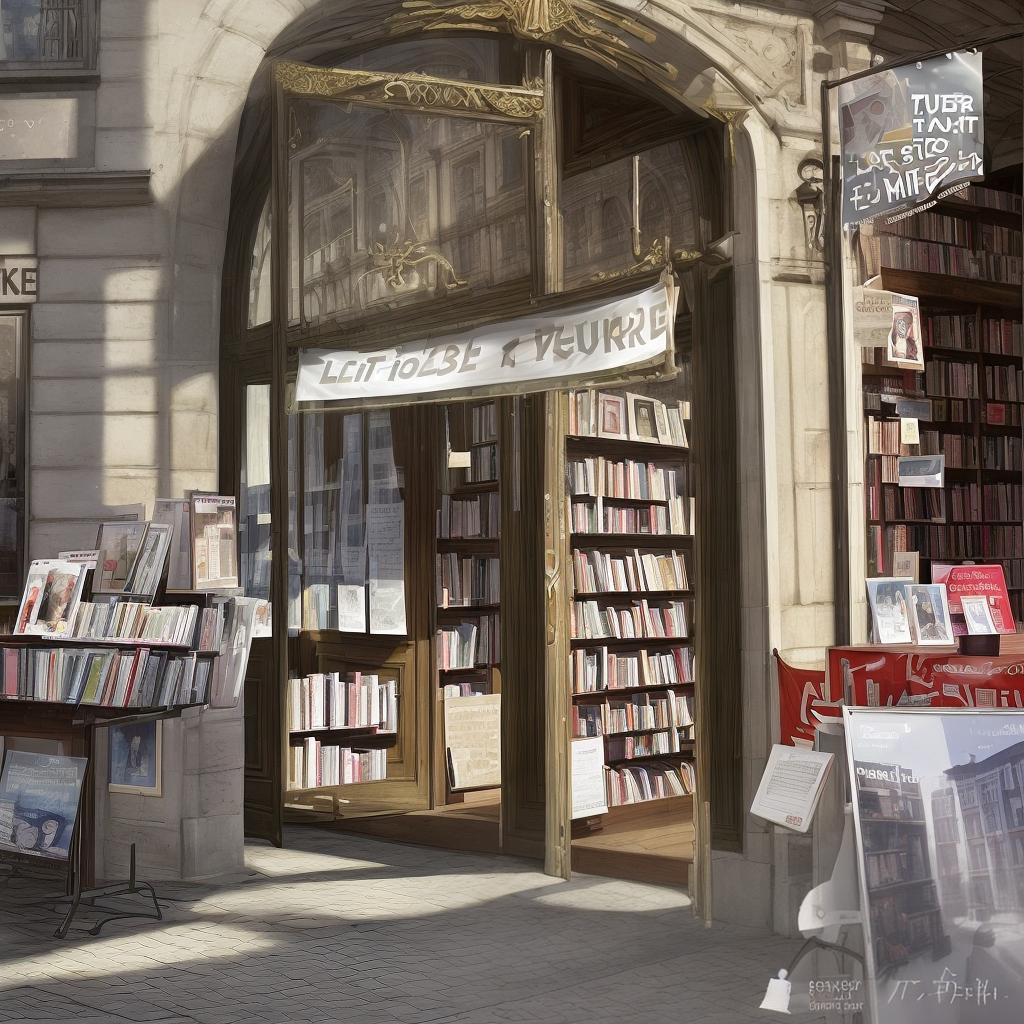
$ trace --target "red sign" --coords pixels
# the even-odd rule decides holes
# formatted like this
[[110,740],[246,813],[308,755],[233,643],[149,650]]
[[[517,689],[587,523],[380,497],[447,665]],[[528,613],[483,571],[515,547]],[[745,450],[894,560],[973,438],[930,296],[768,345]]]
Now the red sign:
[[961,600],[962,596],[981,596],[986,598],[993,623],[1000,634],[1012,634],[1016,632],[1015,621],[1006,588],[1002,565],[948,565],[932,563],[932,582],[946,584],[949,609],[954,635],[966,635],[968,631],[965,622]]
[[1024,661],[1017,657],[983,657],[954,654],[923,654],[864,648],[832,648],[829,652],[829,685],[832,691],[848,695],[850,704],[863,707],[896,706],[966,708],[1024,708]]
[[783,662],[776,649],[773,653],[776,660],[779,686],[780,720],[780,744],[809,746],[813,744],[816,725],[823,718],[834,718],[841,716],[841,704],[842,690],[838,687],[836,697],[832,698],[825,671],[791,666]]

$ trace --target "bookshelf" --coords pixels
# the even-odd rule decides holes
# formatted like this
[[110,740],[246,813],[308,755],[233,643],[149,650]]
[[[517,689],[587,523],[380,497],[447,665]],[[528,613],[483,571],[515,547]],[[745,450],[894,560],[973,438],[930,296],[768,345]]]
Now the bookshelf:
[[[924,373],[887,364],[884,350],[865,350],[863,369],[868,576],[891,575],[894,551],[918,551],[921,561],[921,579],[930,580],[931,562],[971,562],[1002,563],[1017,624],[1024,622],[1024,458],[1022,451],[1022,411],[1024,407],[1024,329],[1021,302],[1022,248],[1020,192],[973,185],[929,210],[861,235],[860,254],[864,279],[880,274],[882,287],[920,297]],[[942,490],[899,488],[896,478],[899,455],[944,454],[947,469]],[[896,404],[899,399],[928,399],[931,417],[919,419],[920,444],[902,445]]]
[[437,712],[434,729],[434,807],[501,799],[499,788],[453,789],[443,703],[446,699],[483,697],[501,693],[501,467],[500,415],[496,400],[445,405],[443,415],[447,443],[442,451],[447,460],[438,468],[434,534],[435,590],[432,609],[433,627],[432,663]]
[[571,736],[603,738],[606,813],[573,822],[573,866],[577,870],[684,883],[692,856],[692,796],[695,786],[694,663],[694,498],[689,460],[690,405],[677,399],[671,384],[642,387],[638,394],[619,389],[571,391],[566,456],[566,495],[573,577],[573,601],[570,613]]

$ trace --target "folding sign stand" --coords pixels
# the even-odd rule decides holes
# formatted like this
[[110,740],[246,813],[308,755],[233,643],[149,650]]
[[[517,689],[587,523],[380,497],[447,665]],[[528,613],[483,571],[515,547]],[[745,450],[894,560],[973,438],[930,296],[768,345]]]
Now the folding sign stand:
[[[69,905],[54,934],[55,938],[64,938],[81,906],[109,914],[89,929],[88,934],[95,936],[99,934],[103,926],[111,921],[136,918],[162,921],[162,912],[155,889],[151,883],[138,881],[136,875],[136,846],[131,843],[128,879],[89,889],[82,889],[82,840],[80,828],[81,816],[80,812],[76,819],[66,871],[65,894],[21,903],[21,907]],[[104,728],[180,716],[181,708],[175,708],[102,720],[92,719],[76,723],[92,729]],[[137,895],[146,897],[144,909],[130,910],[123,904],[107,904],[104,900],[120,900]],[[87,794],[92,784],[92,758],[87,763],[81,794]],[[17,860],[9,877],[14,877],[21,862]]]

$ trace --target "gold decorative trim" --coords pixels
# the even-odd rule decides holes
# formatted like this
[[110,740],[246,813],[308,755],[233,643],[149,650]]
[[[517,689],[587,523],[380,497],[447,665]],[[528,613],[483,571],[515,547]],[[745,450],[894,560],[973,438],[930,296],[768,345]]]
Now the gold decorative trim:
[[427,31],[472,30],[490,32],[505,31],[520,39],[555,43],[595,60],[613,70],[627,69],[645,78],[652,78],[665,84],[675,82],[679,70],[670,63],[653,60],[634,49],[636,44],[650,45],[656,42],[656,34],[636,19],[605,8],[588,0],[480,0],[476,2],[461,0],[405,0],[402,10],[388,20],[388,31],[395,36]]
[[439,251],[419,242],[407,241],[391,245],[376,241],[367,252],[373,266],[357,279],[357,285],[372,276],[379,274],[384,285],[390,289],[397,290],[407,285],[406,273],[421,264],[435,264],[439,270],[440,280],[447,292],[465,285],[467,281],[458,277],[454,267]]
[[607,281],[631,277],[648,272],[667,265],[665,240],[660,239],[654,239],[651,244],[646,254],[631,267],[619,271],[599,272],[592,275],[591,280],[595,282]]
[[501,117],[518,121],[536,121],[542,116],[544,101],[542,89],[518,87],[491,86],[437,78],[410,72],[404,74],[325,68],[287,61],[278,61],[274,68],[275,80],[287,92],[293,95],[354,100],[376,105]]

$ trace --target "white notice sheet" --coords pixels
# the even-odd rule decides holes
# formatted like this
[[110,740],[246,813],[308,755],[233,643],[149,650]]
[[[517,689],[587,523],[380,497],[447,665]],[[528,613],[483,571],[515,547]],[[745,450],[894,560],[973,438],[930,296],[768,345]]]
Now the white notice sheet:
[[750,812],[766,820],[803,833],[808,831],[833,758],[831,754],[801,748],[774,744]]

